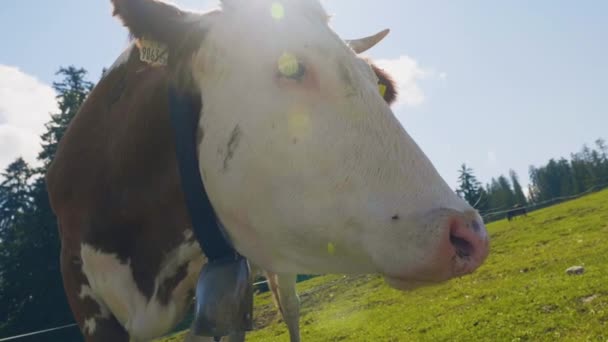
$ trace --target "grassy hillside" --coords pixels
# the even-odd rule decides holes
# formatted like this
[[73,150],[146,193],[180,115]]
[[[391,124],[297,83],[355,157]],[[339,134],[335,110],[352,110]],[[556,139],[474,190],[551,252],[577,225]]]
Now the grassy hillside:
[[[341,276],[320,277],[300,283],[299,290],[303,306],[301,321],[303,341],[603,341],[608,341],[608,190],[569,202],[535,212],[511,222],[499,221],[488,226],[492,240],[492,250],[486,264],[474,275],[454,280],[442,285],[403,293],[390,289],[378,277],[370,276],[345,277]],[[284,324],[279,320],[267,294],[256,298],[256,331],[249,334],[248,341],[289,341]],[[583,275],[566,275],[565,270],[572,265],[581,265],[586,268]],[[177,336],[164,341],[181,341],[181,337]]]

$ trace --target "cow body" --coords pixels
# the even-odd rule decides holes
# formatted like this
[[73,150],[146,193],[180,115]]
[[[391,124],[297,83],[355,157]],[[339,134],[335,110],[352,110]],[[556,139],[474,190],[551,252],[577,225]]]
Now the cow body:
[[[47,175],[47,181],[51,203],[58,218],[62,243],[61,266],[67,295],[76,319],[88,341],[127,341],[129,337],[139,340],[148,340],[166,333],[182,320],[191,307],[195,284],[201,269],[206,260],[194,236],[180,184],[167,103],[167,74],[162,68],[152,68],[139,60],[137,48],[130,47],[107,72],[88,98],[66,132]],[[294,276],[285,274],[283,289],[278,286],[282,275],[267,273],[274,285],[271,289],[281,313],[289,309],[291,319],[286,319],[294,340],[298,341],[297,316]]]
[[386,74],[356,54],[357,44],[349,46],[327,26],[327,15],[317,0],[223,0],[223,9],[203,14],[185,12],[156,0],[112,0],[116,12],[140,45],[145,36],[166,45],[169,56],[166,66],[151,65],[140,61],[138,48],[126,51],[94,89],[68,127],[47,174],[48,193],[59,224],[62,243],[61,262],[65,288],[76,319],[88,341],[148,340],[168,332],[183,318],[190,306],[196,281],[205,259],[193,234],[180,183],[167,102],[169,83],[195,102],[200,113],[197,137],[199,166],[209,197],[235,249],[268,273],[273,293],[294,341],[299,340],[295,273],[380,273],[394,288],[407,289],[436,283],[472,272],[484,261],[488,251],[487,233],[477,212],[454,194],[397,120],[388,106],[395,98],[394,84]]

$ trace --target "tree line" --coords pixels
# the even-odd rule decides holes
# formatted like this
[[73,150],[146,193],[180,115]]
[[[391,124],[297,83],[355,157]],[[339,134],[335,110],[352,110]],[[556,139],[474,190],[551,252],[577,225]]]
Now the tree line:
[[[0,338],[64,325],[74,321],[64,293],[59,261],[60,244],[56,219],[50,207],[44,175],[55,154],[57,146],[69,123],[93,87],[93,83],[85,79],[87,72],[83,69],[72,66],[60,69],[57,73],[61,80],[53,83],[59,112],[51,114],[41,138],[41,150],[37,157],[39,167],[30,166],[23,158],[18,158],[6,167],[0,178]],[[19,341],[39,341],[43,340],[82,341],[77,327],[53,334],[29,337]]]
[[458,179],[459,185],[456,192],[482,213],[501,211],[507,210],[516,206],[538,205],[555,198],[579,195],[596,187],[601,187],[608,183],[608,147],[604,139],[600,138],[595,141],[593,148],[584,144],[579,152],[570,154],[570,158],[550,159],[546,164],[539,167],[530,166],[529,171],[530,182],[527,197],[524,193],[517,174],[513,170],[509,170],[509,176],[501,175],[496,178],[492,178],[490,182],[484,186],[477,179],[472,169],[464,163],[458,171]]

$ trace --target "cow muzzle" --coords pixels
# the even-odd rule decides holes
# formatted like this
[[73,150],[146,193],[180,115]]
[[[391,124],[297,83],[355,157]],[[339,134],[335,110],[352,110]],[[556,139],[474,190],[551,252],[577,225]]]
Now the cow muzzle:
[[450,211],[448,215],[441,215],[440,223],[441,231],[437,245],[433,256],[413,269],[404,270],[402,274],[390,274],[385,276],[388,285],[399,290],[409,290],[420,287],[443,282],[453,278],[460,277],[472,273],[482,265],[489,254],[489,240],[487,232],[482,220],[476,212],[459,213]]

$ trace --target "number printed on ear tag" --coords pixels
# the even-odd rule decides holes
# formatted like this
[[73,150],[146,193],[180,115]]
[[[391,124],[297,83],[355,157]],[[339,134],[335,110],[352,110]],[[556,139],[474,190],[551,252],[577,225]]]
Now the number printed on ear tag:
[[140,60],[143,62],[150,64],[154,66],[166,66],[168,61],[168,50],[167,46],[159,42],[143,38],[139,40]]

